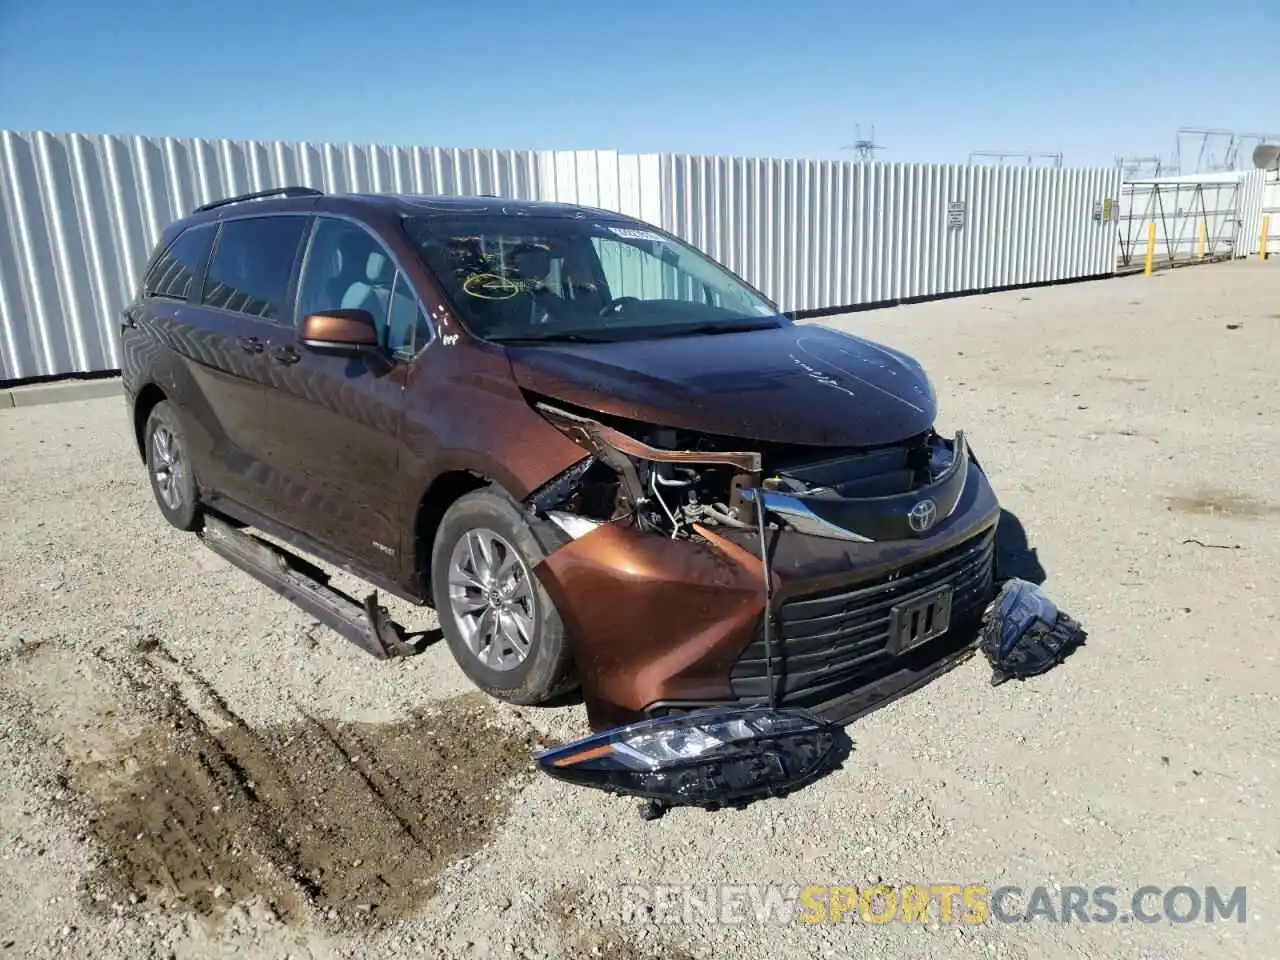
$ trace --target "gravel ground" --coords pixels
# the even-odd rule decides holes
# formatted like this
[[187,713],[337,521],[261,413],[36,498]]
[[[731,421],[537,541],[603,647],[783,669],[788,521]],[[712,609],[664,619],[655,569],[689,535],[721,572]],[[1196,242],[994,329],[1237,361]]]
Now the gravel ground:
[[[585,730],[582,706],[517,710],[474,695],[440,643],[412,661],[377,663],[160,520],[116,400],[98,400],[0,412],[0,957],[437,956],[669,958],[690,957],[1275,957],[1280,924],[1278,599],[1280,595],[1280,439],[1274,369],[1280,353],[1280,268],[1239,262],[1124,279],[944,301],[823,320],[916,353],[934,375],[946,428],[964,427],[1007,506],[1022,522],[1051,594],[1089,629],[1088,645],[1038,680],[993,688],[979,659],[850,727],[854,750],[841,769],[792,797],[719,814],[680,810],[645,824],[627,802],[533,776],[529,751]],[[824,924],[728,923],[623,910],[623,884],[871,885],[984,885],[1117,887],[1121,911],[1140,885],[1247,888],[1246,923],[946,923]]]

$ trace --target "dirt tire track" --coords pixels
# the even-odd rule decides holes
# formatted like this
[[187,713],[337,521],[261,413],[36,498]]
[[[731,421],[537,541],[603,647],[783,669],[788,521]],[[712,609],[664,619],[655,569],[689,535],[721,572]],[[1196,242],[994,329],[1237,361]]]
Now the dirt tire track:
[[[147,636],[124,656],[98,657],[89,669],[62,647],[28,645],[20,655],[25,671],[9,675],[4,695],[22,698],[37,726],[43,723],[67,766],[69,784],[89,802],[91,831],[108,856],[85,886],[108,891],[110,901],[130,900],[217,921],[237,904],[257,901],[286,922],[376,926],[416,911],[434,892],[437,873],[476,850],[505,816],[509,781],[529,775],[534,735],[496,722],[492,707],[477,693],[459,697],[436,710],[394,724],[338,724],[297,708],[293,725],[256,730],[156,636]],[[485,750],[490,762],[479,765],[460,762],[471,749]],[[69,675],[86,677],[84,687],[60,681]]]
[[[272,907],[287,920],[302,912],[329,920],[344,918],[366,924],[406,914],[435,891],[431,878],[453,850],[464,851],[470,844],[430,831],[427,814],[434,785],[423,778],[422,756],[412,755],[420,733],[430,740],[430,717],[415,717],[405,730],[388,733],[387,726],[338,725],[297,709],[301,722],[286,730],[255,732],[205,680],[177,659],[159,639],[152,641],[136,661],[149,677],[141,686],[163,689],[168,721],[185,730],[212,783],[235,787],[246,809],[237,810],[229,797],[226,808],[252,840],[246,844],[262,861],[255,872],[263,876]],[[475,719],[504,738],[509,735],[489,719],[492,708],[478,694],[458,698],[458,716],[437,715],[468,734]],[[467,809],[468,793],[446,787],[439,798],[456,816]],[[525,731],[525,749],[505,755],[515,768],[526,766],[531,734]],[[454,764],[453,772],[483,778],[483,772]],[[386,763],[379,756],[390,748],[393,759]],[[396,768],[409,771],[408,777],[396,777]],[[227,887],[230,900],[242,891]]]
[[[254,897],[262,898],[279,917],[301,921],[308,915],[309,893],[286,844],[263,801],[263,795],[284,788],[285,779],[272,765],[265,744],[254,750],[256,735],[211,689],[210,685],[176,659],[158,638],[149,637],[121,667],[138,699],[137,706],[157,715],[158,727],[172,731],[167,742],[134,741],[130,748],[153,759],[124,792],[113,796],[95,830],[106,846],[117,849],[125,888],[154,897],[158,878],[164,907],[184,906],[202,916],[219,917],[233,904]],[[140,826],[135,838],[152,836],[158,824],[163,848],[149,858],[154,867],[150,872],[127,842],[132,823]],[[239,745],[217,729],[219,720],[224,731],[238,731]],[[181,880],[173,877],[173,869],[181,870]]]
[[[411,841],[420,845],[428,842],[400,809],[401,804],[388,788],[374,780],[377,773],[373,767],[367,770],[361,768],[361,764],[369,754],[367,746],[362,743],[359,750],[350,750],[344,742],[344,737],[334,725],[318,719],[305,712],[300,711],[316,732],[331,744],[338,753],[349,762],[352,773],[359,777],[372,796],[376,798],[384,811],[393,818]],[[395,791],[402,791],[401,785],[392,778],[387,778]],[[348,734],[346,739],[360,740],[355,734]]]

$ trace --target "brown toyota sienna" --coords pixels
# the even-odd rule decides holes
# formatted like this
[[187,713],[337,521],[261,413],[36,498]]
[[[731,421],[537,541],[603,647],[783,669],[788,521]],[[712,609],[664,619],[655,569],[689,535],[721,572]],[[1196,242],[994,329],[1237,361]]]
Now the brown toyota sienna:
[[405,655],[421,647],[370,595],[363,603],[336,590],[304,553],[413,603],[434,606],[452,654],[474,683],[495,697],[524,704],[548,701],[580,684],[593,728],[722,702],[802,706],[835,721],[849,720],[928,680],[972,651],[977,619],[992,594],[997,500],[963,437],[935,433],[935,395],[919,363],[895,350],[792,318],[724,267],[663,230],[623,215],[584,207],[484,197],[333,195],[292,187],[209,203],[165,230],[122,321],[123,381],[132,425],[161,513],[376,655]]

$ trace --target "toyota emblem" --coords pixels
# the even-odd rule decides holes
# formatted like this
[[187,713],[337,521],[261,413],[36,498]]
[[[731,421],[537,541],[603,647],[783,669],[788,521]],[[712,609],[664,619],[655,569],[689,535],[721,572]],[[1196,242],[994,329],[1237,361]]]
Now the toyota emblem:
[[922,534],[926,532],[934,525],[937,514],[937,505],[932,499],[925,499],[916,503],[908,512],[907,517],[910,528],[915,534]]

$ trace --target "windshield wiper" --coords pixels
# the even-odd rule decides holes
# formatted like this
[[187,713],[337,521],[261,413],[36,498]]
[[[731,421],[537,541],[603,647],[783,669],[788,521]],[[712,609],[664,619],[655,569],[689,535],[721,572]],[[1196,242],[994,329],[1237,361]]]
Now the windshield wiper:
[[777,329],[779,325],[772,322],[739,322],[735,323],[708,323],[691,326],[679,326],[669,330],[664,330],[660,327],[652,328],[655,334],[671,337],[686,336],[723,334],[769,329]]
[[569,332],[553,333],[535,336],[521,336],[490,338],[496,343],[508,345],[523,345],[556,342],[591,343],[605,343],[614,342],[611,338],[599,337]]

